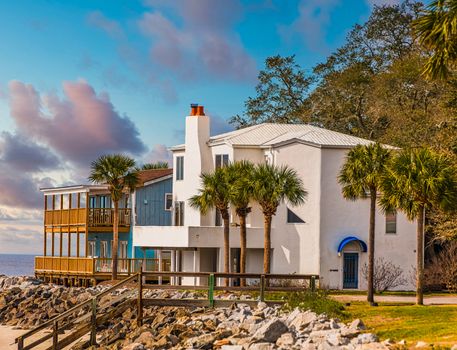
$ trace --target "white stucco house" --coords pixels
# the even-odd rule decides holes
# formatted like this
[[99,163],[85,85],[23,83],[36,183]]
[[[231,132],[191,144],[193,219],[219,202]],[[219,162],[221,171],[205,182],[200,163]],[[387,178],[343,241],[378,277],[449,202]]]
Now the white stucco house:
[[[360,270],[367,260],[366,245],[368,238],[369,212],[369,199],[352,202],[343,198],[337,176],[349,149],[359,144],[367,144],[371,141],[308,125],[276,124],[262,124],[210,137],[210,117],[205,115],[202,106],[192,105],[191,114],[185,118],[185,143],[172,147],[174,167],[173,173],[172,220],[169,226],[134,226],[133,231],[133,245],[166,252],[172,256],[171,269],[177,271],[223,271],[223,232],[220,219],[214,211],[204,215],[189,206],[188,199],[197,192],[200,185],[200,173],[211,171],[224,163],[246,159],[256,163],[269,162],[294,168],[302,179],[305,187],[309,194],[305,204],[294,208],[286,203],[279,207],[272,223],[272,273],[319,274],[321,286],[337,289],[366,289],[366,284]],[[385,215],[379,208],[376,215],[376,255],[402,267],[406,278],[415,262],[415,226],[402,213]],[[258,206],[253,202],[253,209],[247,220],[247,272],[257,273],[262,271],[263,253],[263,216]],[[238,271],[239,243],[238,217],[232,212],[230,242],[232,271]],[[405,285],[399,289],[412,289],[413,285]]]

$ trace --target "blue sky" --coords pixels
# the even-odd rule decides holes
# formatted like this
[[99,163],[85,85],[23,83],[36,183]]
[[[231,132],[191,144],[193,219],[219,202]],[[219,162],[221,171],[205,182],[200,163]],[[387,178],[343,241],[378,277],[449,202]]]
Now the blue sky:
[[0,161],[2,165],[0,172],[0,252],[25,252],[38,253],[40,249],[41,196],[37,187],[84,181],[90,160],[102,153],[127,151],[142,162],[167,159],[166,147],[181,142],[185,116],[192,102],[202,103],[215,124],[214,132],[226,131],[229,127],[225,121],[233,115],[242,113],[245,99],[255,94],[256,76],[266,57],[273,55],[296,55],[298,64],[309,70],[341,44],[352,26],[367,19],[373,4],[393,3],[397,1],[327,0],[265,0],[251,1],[185,0],[106,1],[98,0],[59,1],[47,0],[0,1]]

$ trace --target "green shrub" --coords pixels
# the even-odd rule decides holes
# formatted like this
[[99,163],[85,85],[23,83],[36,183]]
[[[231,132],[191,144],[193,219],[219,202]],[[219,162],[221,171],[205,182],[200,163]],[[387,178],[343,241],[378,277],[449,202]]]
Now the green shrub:
[[297,307],[302,310],[310,310],[318,314],[324,313],[330,317],[341,317],[345,315],[343,305],[339,302],[329,297],[328,291],[322,290],[318,290],[314,292],[308,290],[301,292],[292,292],[283,297],[285,310],[290,311]]

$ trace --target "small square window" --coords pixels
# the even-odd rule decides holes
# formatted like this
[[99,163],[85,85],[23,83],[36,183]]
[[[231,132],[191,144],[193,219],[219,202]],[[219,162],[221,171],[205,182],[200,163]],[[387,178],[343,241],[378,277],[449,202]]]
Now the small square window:
[[215,168],[217,169],[228,165],[229,163],[229,158],[228,154],[217,154],[215,157]]
[[173,197],[171,193],[166,193],[165,196],[165,210],[170,211],[172,210],[173,201]]

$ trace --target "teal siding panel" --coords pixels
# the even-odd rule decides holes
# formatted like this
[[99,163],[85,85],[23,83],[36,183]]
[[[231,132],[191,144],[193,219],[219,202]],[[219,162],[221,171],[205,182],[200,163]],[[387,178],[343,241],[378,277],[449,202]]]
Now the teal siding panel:
[[139,226],[166,226],[171,225],[171,211],[165,210],[165,193],[172,193],[172,179],[167,179],[162,181],[139,188],[136,191],[136,224]]

